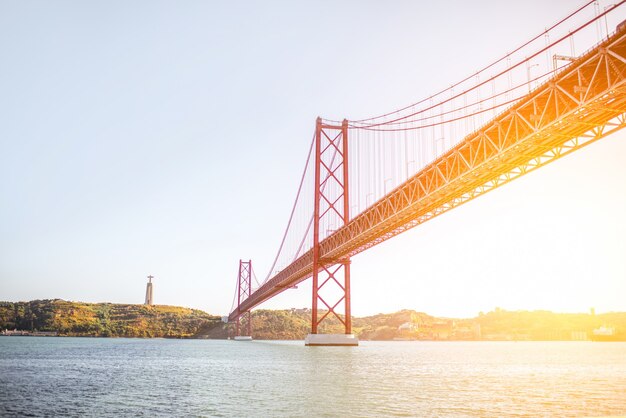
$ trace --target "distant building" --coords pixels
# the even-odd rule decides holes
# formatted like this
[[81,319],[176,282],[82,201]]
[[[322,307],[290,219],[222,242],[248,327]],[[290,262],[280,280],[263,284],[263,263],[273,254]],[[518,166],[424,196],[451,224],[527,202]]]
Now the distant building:
[[307,314],[311,312],[312,311],[308,308],[300,308],[302,309],[294,308],[290,308],[291,315],[292,314]]
[[473,328],[474,330],[474,334],[475,338],[480,340],[482,337],[481,326],[479,323],[475,323]]
[[153,285],[151,280],[155,277],[151,275],[148,276],[149,282],[147,283],[145,301],[145,305],[153,305]]
[[0,333],[0,335],[7,336],[58,336],[58,333],[55,331],[28,331],[13,329],[15,330],[6,330],[6,329]]
[[434,320],[431,326],[432,338],[436,340],[446,340],[450,338],[454,327],[455,326],[454,321],[450,320]]
[[593,334],[596,336],[613,336],[615,333],[615,328],[611,327],[608,327],[604,325],[599,328],[593,330]]
[[466,322],[458,325],[454,324],[452,330],[451,339],[458,340],[477,340],[481,339],[480,324],[476,323],[470,323]]
[[592,341],[620,341],[619,336],[615,333],[615,328],[604,325],[599,328],[594,329],[591,336]]
[[411,322],[406,322],[402,324],[398,327],[399,332],[400,331],[403,331],[414,332],[418,330],[418,325]]
[[394,340],[412,340],[417,339],[419,330],[418,325],[411,322],[406,322],[397,327],[397,337],[394,337]]

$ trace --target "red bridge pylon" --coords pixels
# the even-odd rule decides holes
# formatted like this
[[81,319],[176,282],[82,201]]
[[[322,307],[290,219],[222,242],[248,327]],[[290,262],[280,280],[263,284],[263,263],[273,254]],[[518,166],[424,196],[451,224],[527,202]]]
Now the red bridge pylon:
[[[352,333],[351,324],[350,291],[350,257],[338,260],[326,258],[321,254],[320,245],[322,237],[349,223],[348,142],[348,121],[344,120],[341,125],[325,125],[319,117],[316,122],[315,147],[315,167],[313,245],[312,310],[312,323],[311,332],[305,340],[305,345],[358,345],[358,341]],[[323,320],[335,317],[344,327],[344,334],[318,334],[319,326]],[[318,310],[319,301],[322,305],[323,313]],[[339,310],[343,306],[343,313]]]
[[[236,334],[235,339],[243,340],[244,339],[251,339],[251,324],[252,316],[250,310],[243,312],[240,311],[241,303],[251,295],[252,291],[252,265],[251,260],[247,261],[240,260],[239,265],[237,300],[237,309],[239,314],[236,323]],[[246,328],[244,333],[242,336],[242,328]]]

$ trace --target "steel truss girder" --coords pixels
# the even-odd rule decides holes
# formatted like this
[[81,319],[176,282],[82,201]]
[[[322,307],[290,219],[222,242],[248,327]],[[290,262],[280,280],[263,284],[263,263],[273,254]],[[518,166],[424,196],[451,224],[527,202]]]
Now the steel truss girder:
[[[410,178],[320,243],[319,250],[322,257],[340,262],[407,230],[585,146],[626,126],[626,32],[622,30],[572,62],[552,78],[536,88],[527,96],[503,112]],[[249,309],[311,276],[313,269],[313,250],[309,250],[268,281],[243,303]]]

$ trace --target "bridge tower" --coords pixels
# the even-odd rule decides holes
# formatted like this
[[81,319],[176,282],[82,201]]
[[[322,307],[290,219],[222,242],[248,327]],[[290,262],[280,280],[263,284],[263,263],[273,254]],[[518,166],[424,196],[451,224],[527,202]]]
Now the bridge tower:
[[[312,310],[312,320],[311,333],[305,338],[305,345],[310,346],[330,345],[349,346],[358,345],[358,339],[352,334],[351,323],[350,290],[350,258],[335,259],[326,257],[323,251],[321,235],[331,230],[341,228],[349,222],[348,141],[348,121],[344,119],[341,125],[326,125],[319,116],[316,121],[315,142],[315,167],[313,245]],[[336,318],[344,327],[344,334],[319,334],[319,327],[322,321],[331,317]],[[338,310],[343,304],[343,316]],[[322,313],[317,309],[321,301]]]
[[252,265],[251,260],[246,261],[240,260],[239,265],[237,299],[238,316],[236,322],[236,331],[235,340],[251,340],[251,322],[252,318],[251,311],[249,310],[242,313],[240,310],[241,303],[251,295],[252,291]]

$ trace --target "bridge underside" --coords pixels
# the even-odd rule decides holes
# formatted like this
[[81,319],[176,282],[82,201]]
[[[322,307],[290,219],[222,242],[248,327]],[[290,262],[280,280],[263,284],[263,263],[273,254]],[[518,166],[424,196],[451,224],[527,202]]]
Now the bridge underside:
[[[320,256],[328,263],[338,263],[407,230],[585,146],[626,126],[626,34],[623,30],[586,53],[514,105],[465,139],[324,240],[319,245]],[[313,275],[313,250],[310,250],[265,283],[244,301],[239,309],[230,314],[230,321],[236,320],[240,312],[245,312]]]

